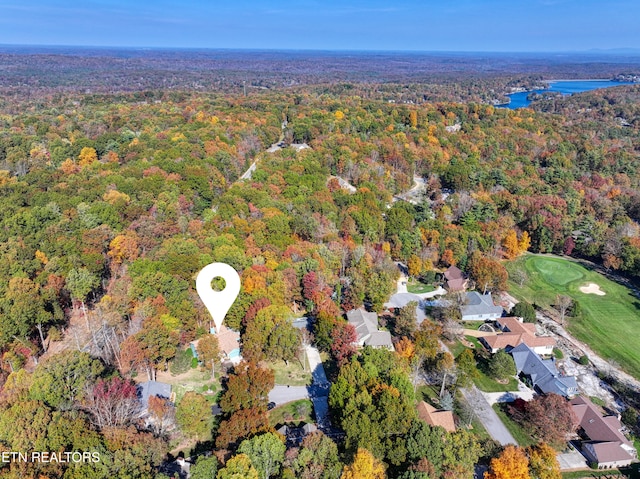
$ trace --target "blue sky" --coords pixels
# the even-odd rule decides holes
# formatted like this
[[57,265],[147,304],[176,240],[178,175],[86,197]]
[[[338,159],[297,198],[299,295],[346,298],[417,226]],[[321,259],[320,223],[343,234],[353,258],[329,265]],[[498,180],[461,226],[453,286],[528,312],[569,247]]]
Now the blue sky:
[[69,45],[157,47],[358,50],[473,51],[580,51],[592,49],[640,48],[640,3],[636,0],[400,0],[385,2],[377,0],[332,0],[274,1],[240,0],[0,0],[0,44]]

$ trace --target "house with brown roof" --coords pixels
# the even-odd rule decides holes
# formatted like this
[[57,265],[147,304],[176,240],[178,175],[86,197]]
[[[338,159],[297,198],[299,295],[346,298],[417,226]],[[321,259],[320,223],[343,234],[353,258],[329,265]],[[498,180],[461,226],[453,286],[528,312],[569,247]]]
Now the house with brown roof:
[[[240,333],[228,328],[222,324],[217,334],[214,328],[211,328],[211,334],[215,334],[218,339],[218,343],[221,354],[221,359],[224,361],[229,361],[233,363],[239,363],[242,359],[240,352]],[[194,357],[198,358],[197,351],[199,339],[190,343]]]
[[598,469],[617,468],[627,466],[637,459],[637,452],[633,444],[622,432],[623,427],[618,417],[611,415],[603,416],[599,407],[595,405],[588,399],[579,395],[570,401],[573,410],[579,421],[580,433],[584,440],[582,444],[582,452],[591,463],[597,464]]
[[452,411],[444,410],[438,410],[434,407],[424,401],[418,402],[417,409],[418,417],[431,426],[437,426],[442,427],[449,432],[455,432],[456,430],[454,419]]
[[502,348],[509,351],[513,348],[523,343],[530,347],[536,353],[542,355],[551,355],[556,342],[552,337],[546,336],[537,336],[535,323],[524,323],[521,318],[511,317],[497,318],[496,323],[501,332],[496,335],[479,338],[479,340],[491,353],[495,353]]
[[444,272],[444,276],[445,280],[444,288],[449,292],[460,292],[465,291],[468,286],[468,280],[460,269],[452,265]]

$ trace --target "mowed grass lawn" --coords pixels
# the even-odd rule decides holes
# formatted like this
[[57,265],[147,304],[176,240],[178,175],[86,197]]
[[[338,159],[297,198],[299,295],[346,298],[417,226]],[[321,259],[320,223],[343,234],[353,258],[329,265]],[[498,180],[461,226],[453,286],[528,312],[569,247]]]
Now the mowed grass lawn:
[[[552,309],[558,294],[569,296],[579,303],[582,313],[581,318],[567,318],[568,328],[571,333],[605,358],[617,361],[620,366],[635,377],[640,379],[640,349],[637,345],[637,340],[640,336],[640,302],[627,287],[612,281],[595,271],[590,270],[576,262],[553,256],[528,254],[505,265],[511,276],[518,269],[526,271],[527,279],[522,286],[510,280],[510,293],[519,300],[523,299],[547,309]],[[605,295],[585,294],[579,288],[593,282],[598,285]]]

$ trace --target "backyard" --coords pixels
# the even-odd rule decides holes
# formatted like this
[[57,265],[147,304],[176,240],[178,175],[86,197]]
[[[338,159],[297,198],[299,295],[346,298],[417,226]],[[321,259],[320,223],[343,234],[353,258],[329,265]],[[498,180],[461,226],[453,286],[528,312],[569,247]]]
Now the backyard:
[[567,317],[564,324],[574,336],[587,344],[600,355],[606,358],[615,360],[625,370],[636,378],[640,378],[640,351],[630,338],[640,337],[640,302],[626,286],[617,283],[575,261],[553,256],[528,254],[506,265],[511,278],[521,278],[524,273],[524,281],[509,280],[510,292],[518,300],[525,300],[547,310],[553,310],[558,295],[568,296],[579,304],[580,316],[576,318]]
[[424,283],[417,280],[410,280],[407,285],[407,292],[415,294],[420,294],[434,291],[435,287],[431,284]]

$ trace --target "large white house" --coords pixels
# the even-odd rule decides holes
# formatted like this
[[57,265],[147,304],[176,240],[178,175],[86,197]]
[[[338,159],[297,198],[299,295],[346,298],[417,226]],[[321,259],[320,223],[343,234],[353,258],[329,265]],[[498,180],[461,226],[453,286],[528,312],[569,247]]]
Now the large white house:
[[462,321],[480,321],[495,320],[501,317],[503,313],[503,307],[495,305],[490,293],[482,295],[475,291],[471,291],[466,293],[464,304],[461,307]]

